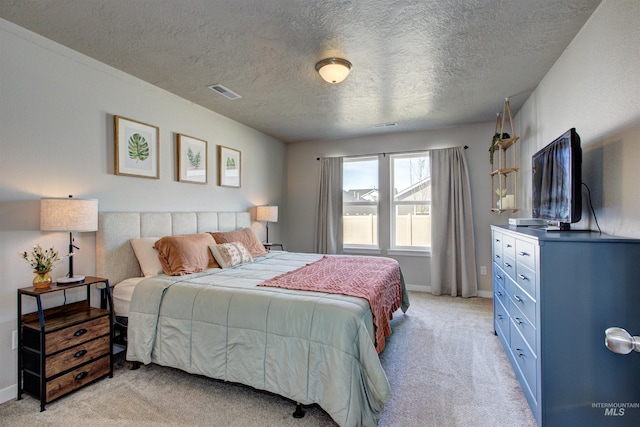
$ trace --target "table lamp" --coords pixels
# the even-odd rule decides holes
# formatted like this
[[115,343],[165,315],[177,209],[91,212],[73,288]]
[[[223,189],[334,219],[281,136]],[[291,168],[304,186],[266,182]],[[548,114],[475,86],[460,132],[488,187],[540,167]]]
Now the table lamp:
[[74,249],[80,249],[74,243],[73,232],[88,232],[97,231],[98,227],[98,201],[95,199],[75,199],[71,195],[67,198],[45,198],[41,199],[40,208],[40,229],[46,231],[62,231],[69,232],[69,273],[64,277],[57,279],[57,284],[66,284],[78,282],[84,280],[85,276],[79,275],[74,275],[73,264]]
[[265,206],[258,206],[256,212],[256,221],[266,221],[266,240],[265,244],[270,245],[269,239],[269,235],[268,222],[278,222],[278,206],[271,206],[267,205]]

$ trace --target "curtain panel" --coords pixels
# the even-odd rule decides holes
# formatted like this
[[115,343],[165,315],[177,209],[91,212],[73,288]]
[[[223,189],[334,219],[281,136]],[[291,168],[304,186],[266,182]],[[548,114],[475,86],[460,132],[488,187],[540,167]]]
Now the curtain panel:
[[343,206],[343,178],[342,174],[343,158],[321,158],[318,204],[316,226],[315,249],[316,253],[329,254],[343,254],[343,228],[342,224]]
[[477,296],[477,283],[473,218],[469,175],[463,147],[430,150],[432,186],[432,246],[431,269],[431,288],[434,295],[447,294],[466,297]]

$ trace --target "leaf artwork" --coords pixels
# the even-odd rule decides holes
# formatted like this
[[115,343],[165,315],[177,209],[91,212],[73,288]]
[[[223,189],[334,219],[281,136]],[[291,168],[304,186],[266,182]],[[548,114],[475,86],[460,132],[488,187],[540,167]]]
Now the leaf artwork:
[[149,145],[144,137],[138,133],[134,133],[129,139],[128,144],[128,154],[130,159],[138,161],[144,161],[148,158],[150,154]]
[[231,157],[227,157],[226,164],[226,168],[229,169],[234,169],[236,168],[235,159],[234,159]]
[[201,159],[201,154],[199,150],[197,153],[198,154],[194,154],[191,148],[189,146],[187,153],[188,160],[190,164],[193,168],[197,169],[200,167]]

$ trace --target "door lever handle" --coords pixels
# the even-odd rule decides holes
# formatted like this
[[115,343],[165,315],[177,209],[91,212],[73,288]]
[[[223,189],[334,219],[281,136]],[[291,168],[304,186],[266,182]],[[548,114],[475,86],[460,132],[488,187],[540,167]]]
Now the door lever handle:
[[608,349],[617,354],[627,354],[633,351],[640,352],[640,336],[632,336],[624,329],[617,327],[611,327],[605,330],[605,344]]

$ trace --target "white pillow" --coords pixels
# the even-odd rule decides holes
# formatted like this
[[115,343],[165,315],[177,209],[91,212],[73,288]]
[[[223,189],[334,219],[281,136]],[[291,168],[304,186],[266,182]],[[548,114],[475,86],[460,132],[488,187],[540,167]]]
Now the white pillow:
[[231,242],[222,244],[210,245],[209,247],[213,256],[222,269],[227,268],[243,263],[254,261],[251,255],[244,245],[240,242]]
[[158,256],[158,251],[154,247],[155,242],[161,238],[158,237],[149,237],[145,238],[131,239],[130,242],[140,266],[142,272],[144,277],[149,277],[156,276],[163,273],[163,269]]

